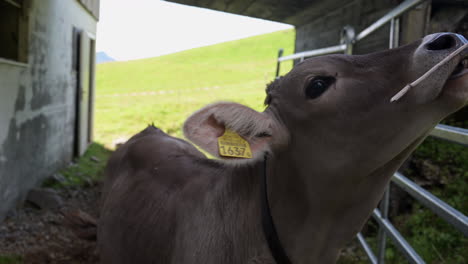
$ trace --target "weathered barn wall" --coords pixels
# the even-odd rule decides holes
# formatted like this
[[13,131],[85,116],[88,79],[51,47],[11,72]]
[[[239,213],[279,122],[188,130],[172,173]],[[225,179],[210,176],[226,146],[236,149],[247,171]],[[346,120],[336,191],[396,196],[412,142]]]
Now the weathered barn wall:
[[[314,19],[304,20],[303,24],[297,25],[296,30],[296,43],[295,48],[297,52],[314,49],[337,45],[340,43],[340,34],[343,27],[347,25],[352,26],[357,34],[376,21],[398,5],[400,1],[392,0],[372,1],[374,0],[354,0],[346,3],[339,1],[333,3],[328,1],[321,6],[317,5],[312,6],[310,10],[304,10]],[[389,34],[390,26],[387,24],[355,45],[353,50],[353,54],[362,54],[389,48]],[[407,30],[408,26],[402,24],[409,20],[413,22],[418,19],[424,18],[426,10],[425,5],[415,9],[412,13],[411,18],[406,18],[408,15],[403,16],[401,20],[402,28]],[[416,39],[423,35],[422,31],[417,33],[414,39]]]
[[433,4],[432,9],[429,28],[429,33],[441,32],[445,32],[449,31],[458,33],[463,35],[468,38],[468,2],[466,2],[465,6],[459,5],[451,5],[451,6],[439,4]]
[[[316,4],[301,12],[308,14],[310,18],[306,19],[304,15],[298,13],[292,17],[296,21],[302,21],[296,25],[296,39],[295,48],[297,52],[337,45],[340,43],[340,34],[343,27],[351,24],[357,34],[396,7],[402,1],[392,0],[375,1],[371,0],[355,0],[344,3],[339,0],[334,0]],[[425,1],[400,17],[399,44],[403,45],[419,39],[427,34],[444,31],[456,32],[466,34],[463,21],[468,17],[468,3],[455,2],[447,3]],[[389,23],[354,45],[353,54],[362,54],[382,50],[389,48],[389,37],[390,27]]]
[[28,56],[27,63],[16,63],[0,59],[0,220],[4,217],[8,210],[24,197],[28,189],[38,184],[41,180],[50,175],[70,161],[73,155],[76,89],[75,82],[72,72],[72,35],[74,25],[90,33],[96,33],[96,20],[77,0],[43,0],[39,1],[30,1],[30,5],[27,11],[28,21]]
[[84,7],[89,12],[97,19],[99,18],[100,8],[100,1],[94,0],[78,0]]
[[[320,48],[337,45],[340,43],[340,34],[343,27],[350,24],[358,34],[358,33],[378,19],[398,4],[397,1],[391,0],[374,1],[372,0],[354,0],[344,4],[338,1],[333,5],[328,2],[326,6],[315,6],[309,12],[314,19],[296,27],[296,52]],[[356,45],[353,53],[358,54],[388,46],[388,26],[386,26]]]

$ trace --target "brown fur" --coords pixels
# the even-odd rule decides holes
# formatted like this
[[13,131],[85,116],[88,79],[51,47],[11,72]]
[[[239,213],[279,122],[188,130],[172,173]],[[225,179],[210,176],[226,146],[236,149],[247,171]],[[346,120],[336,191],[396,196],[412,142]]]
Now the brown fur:
[[272,103],[273,95],[279,88],[280,90],[280,86],[281,78],[283,77],[277,77],[276,79],[268,84],[266,90],[266,97],[264,101],[264,104],[267,106],[271,104]]
[[[462,58],[458,57],[445,65],[396,103],[390,103],[389,99],[402,87],[418,77],[457,47],[450,47],[443,50],[427,50],[427,44],[439,35],[431,35],[420,41],[397,49],[361,56],[332,55],[310,59],[299,64],[289,73],[269,86],[267,100],[268,108],[261,113],[239,104],[223,102],[207,106],[190,116],[184,126],[184,135],[213,155],[217,155],[217,139],[228,128],[236,132],[250,142],[255,159],[209,160],[189,142],[169,136],[152,125],[133,137],[113,154],[107,166],[101,215],[98,224],[98,241],[102,263],[159,263],[170,264],[193,263],[205,264],[274,263],[262,232],[260,212],[261,158],[266,152],[270,153],[267,168],[268,194],[272,215],[280,240],[293,263],[334,263],[341,247],[355,236],[377,204],[392,175],[404,160],[442,118],[462,107],[468,102],[468,74],[455,80],[446,81]],[[304,90],[316,76],[332,76],[337,79],[319,98],[306,98]]]
[[[150,126],[116,151],[110,161],[106,174],[110,173],[113,164],[119,164],[121,170],[117,178],[109,177],[107,184],[113,192],[105,194],[103,208],[99,222],[100,230],[99,235],[102,263],[246,263],[264,254],[263,239],[258,221],[250,221],[250,219],[259,219],[258,190],[258,179],[255,175],[256,167],[228,168],[216,160],[208,160],[189,143],[169,136],[156,128]],[[253,248],[253,244],[260,245]],[[185,235],[190,232],[190,236]]]

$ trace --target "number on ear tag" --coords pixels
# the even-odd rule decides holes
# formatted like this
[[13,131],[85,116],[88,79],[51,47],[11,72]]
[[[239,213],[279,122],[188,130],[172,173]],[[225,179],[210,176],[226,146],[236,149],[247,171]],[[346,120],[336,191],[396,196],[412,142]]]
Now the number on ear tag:
[[222,156],[229,157],[248,158],[252,158],[252,155],[249,143],[236,133],[236,132],[226,129],[224,134],[218,138],[218,144],[219,154]]

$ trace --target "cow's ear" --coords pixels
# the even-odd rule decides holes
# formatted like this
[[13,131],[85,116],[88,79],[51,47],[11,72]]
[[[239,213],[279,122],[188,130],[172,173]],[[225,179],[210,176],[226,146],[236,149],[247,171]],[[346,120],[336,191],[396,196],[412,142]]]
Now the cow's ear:
[[278,126],[273,118],[266,114],[258,112],[250,108],[237,103],[225,102],[220,102],[204,107],[190,116],[186,121],[183,128],[185,136],[200,147],[211,154],[216,157],[230,159],[242,159],[234,157],[228,157],[221,155],[218,143],[218,138],[224,135],[227,130],[232,131],[236,137],[238,135],[248,142],[252,153],[252,158],[257,158],[268,151],[278,130]]

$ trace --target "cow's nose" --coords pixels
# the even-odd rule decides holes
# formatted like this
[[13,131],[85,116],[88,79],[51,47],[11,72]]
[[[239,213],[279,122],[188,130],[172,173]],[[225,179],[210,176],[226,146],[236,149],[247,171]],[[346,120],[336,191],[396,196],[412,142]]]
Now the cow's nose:
[[427,50],[439,51],[448,50],[452,50],[457,48],[468,42],[463,36],[458,34],[452,33],[441,33],[428,43],[426,45]]

